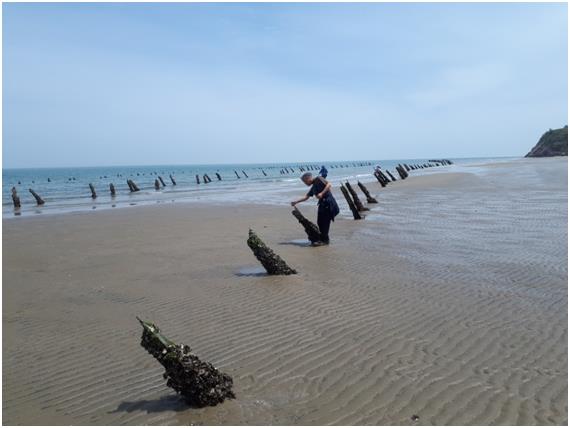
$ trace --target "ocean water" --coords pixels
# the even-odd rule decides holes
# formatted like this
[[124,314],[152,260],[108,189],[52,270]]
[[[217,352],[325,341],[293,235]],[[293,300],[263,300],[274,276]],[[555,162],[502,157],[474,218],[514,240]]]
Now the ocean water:
[[[160,203],[203,201],[212,202],[260,202],[281,205],[285,199],[284,193],[292,190],[307,191],[300,179],[301,167],[317,175],[322,164],[329,170],[328,179],[335,183],[345,180],[357,180],[367,182],[375,180],[372,174],[374,166],[378,164],[399,178],[394,168],[398,163],[417,164],[427,163],[428,159],[401,159],[397,160],[367,160],[304,162],[284,164],[185,165],[127,166],[63,168],[3,169],[2,186],[3,218],[71,212],[99,210]],[[469,158],[457,159],[449,158],[455,165],[438,167],[414,171],[414,175],[425,174],[446,170],[458,170],[463,166],[484,162],[505,161],[515,158]],[[11,187],[16,187],[22,206],[20,210],[14,210],[11,198]],[[38,207],[30,191],[31,187],[45,200],[45,205]],[[130,192],[126,180],[131,179],[140,187],[140,192]],[[154,183],[158,176],[162,177],[166,185],[155,191]],[[98,198],[92,199],[89,183],[94,185]],[[110,183],[114,184],[117,196],[111,197],[109,188]],[[209,184],[203,182],[204,173],[212,180]],[[170,175],[174,177],[177,185],[171,184]],[[200,185],[196,181],[196,173],[200,178]],[[221,180],[217,179],[216,172],[220,174]],[[282,172],[287,167],[287,172]]]

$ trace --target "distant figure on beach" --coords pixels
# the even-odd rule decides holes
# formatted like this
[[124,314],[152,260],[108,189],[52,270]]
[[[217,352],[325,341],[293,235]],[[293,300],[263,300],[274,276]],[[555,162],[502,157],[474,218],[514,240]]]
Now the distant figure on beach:
[[327,180],[320,176],[314,178],[310,172],[306,172],[300,178],[306,185],[311,187],[308,193],[302,198],[290,203],[293,207],[297,204],[305,201],[314,195],[318,200],[318,211],[317,224],[321,233],[322,241],[318,241],[312,244],[314,246],[328,245],[330,241],[329,236],[330,225],[340,210],[331,190],[332,185]]
[[321,177],[326,178],[328,174],[328,171],[324,165],[322,165],[319,174]]

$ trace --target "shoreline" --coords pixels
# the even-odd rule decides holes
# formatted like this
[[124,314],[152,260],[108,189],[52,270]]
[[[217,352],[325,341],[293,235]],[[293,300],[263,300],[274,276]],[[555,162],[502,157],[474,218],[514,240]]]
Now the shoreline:
[[[484,167],[485,173],[432,173],[397,181],[385,188],[372,184],[367,187],[378,202],[362,221],[354,221],[339,191],[334,189],[342,210],[331,229],[332,246],[309,248],[304,232],[290,212],[292,207],[260,204],[159,204],[134,210],[112,210],[3,220],[3,301],[3,423],[8,424],[43,423],[84,425],[91,424],[343,424],[410,425],[413,414],[419,416],[418,424],[529,424],[558,425],[567,422],[567,162],[557,159],[546,162]],[[233,377],[237,398],[212,408],[188,409],[165,384],[160,366],[139,345],[141,330],[135,316],[154,321],[169,338],[190,345],[197,355]],[[299,274],[285,277],[258,276],[259,266],[245,242],[250,227]],[[309,201],[298,208],[314,222],[317,204]]]

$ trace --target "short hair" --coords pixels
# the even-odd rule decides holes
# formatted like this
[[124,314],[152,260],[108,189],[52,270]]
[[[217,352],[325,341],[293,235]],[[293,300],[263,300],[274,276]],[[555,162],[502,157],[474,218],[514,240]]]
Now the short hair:
[[301,180],[305,181],[305,180],[310,178],[312,177],[312,173],[310,172],[306,172],[302,174],[300,178],[301,178]]

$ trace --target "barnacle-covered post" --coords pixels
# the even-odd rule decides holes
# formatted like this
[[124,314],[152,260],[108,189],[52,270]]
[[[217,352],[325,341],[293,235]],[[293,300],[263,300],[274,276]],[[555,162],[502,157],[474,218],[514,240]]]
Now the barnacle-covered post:
[[304,228],[310,242],[313,243],[322,240],[321,234],[318,226],[313,223],[303,216],[303,214],[295,207],[292,212],[293,216],[299,221]]
[[12,187],[11,192],[12,199],[14,206],[14,208],[20,208],[21,206],[21,204],[19,196],[17,195],[17,191],[15,187]]
[[44,205],[45,203],[45,202],[34,190],[30,188],[29,191],[33,196],[35,199],[38,206]]
[[217,405],[227,399],[236,398],[232,390],[233,381],[230,376],[216,369],[212,364],[202,361],[192,353],[189,346],[175,343],[163,335],[155,324],[137,318],[143,328],[143,332],[140,345],[148,351],[165,369],[164,377],[167,381],[167,386],[172,388],[183,397],[188,404],[201,407]]
[[366,207],[365,207],[360,200],[356,192],[352,187],[348,181],[346,183],[346,187],[350,194],[358,211],[367,211],[370,209]]
[[363,218],[356,207],[350,196],[348,191],[345,186],[341,183],[341,190],[347,202],[355,220],[361,219]]
[[392,181],[396,181],[396,178],[391,174],[389,170],[386,170],[386,172],[390,177]]
[[357,184],[361,190],[365,195],[367,199],[367,203],[371,204],[372,203],[378,203],[376,199],[372,197],[367,188],[359,181],[357,181]]
[[386,187],[387,183],[380,173],[379,171],[374,171],[374,175],[377,179],[379,183],[380,183],[382,187]]
[[253,252],[255,256],[263,266],[269,275],[286,275],[297,274],[296,270],[289,267],[281,257],[274,253],[257,235],[254,231],[250,229],[247,244]]

